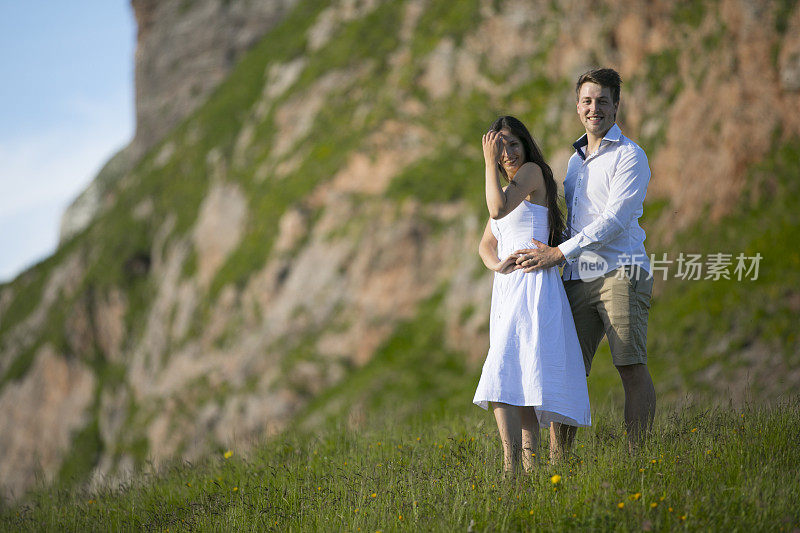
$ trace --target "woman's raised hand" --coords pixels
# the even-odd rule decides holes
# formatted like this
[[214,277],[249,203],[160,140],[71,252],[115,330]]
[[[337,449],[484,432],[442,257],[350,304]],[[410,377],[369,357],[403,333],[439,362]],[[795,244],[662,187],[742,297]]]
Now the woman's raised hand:
[[497,131],[490,131],[482,136],[482,143],[484,156],[486,163],[494,164],[498,161],[502,152],[502,148],[503,146],[501,133]]

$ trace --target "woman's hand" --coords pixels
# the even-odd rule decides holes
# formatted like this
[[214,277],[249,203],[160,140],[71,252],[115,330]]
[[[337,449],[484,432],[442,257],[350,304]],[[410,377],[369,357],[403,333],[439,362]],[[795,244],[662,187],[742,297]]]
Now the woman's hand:
[[496,263],[491,269],[496,272],[503,274],[507,274],[515,270],[522,268],[521,266],[516,264],[517,259],[519,258],[519,254],[512,254],[505,259]]
[[483,135],[482,140],[483,151],[486,164],[489,165],[493,165],[498,162],[503,149],[502,136],[500,132],[490,131]]

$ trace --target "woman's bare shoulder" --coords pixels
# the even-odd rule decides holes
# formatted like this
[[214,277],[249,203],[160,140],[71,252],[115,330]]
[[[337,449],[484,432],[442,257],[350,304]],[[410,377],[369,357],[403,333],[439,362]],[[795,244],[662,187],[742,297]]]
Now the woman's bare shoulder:
[[521,166],[517,172],[523,172],[534,177],[538,176],[542,178],[543,174],[541,167],[535,162],[527,161]]
[[543,173],[539,165],[533,162],[525,162],[518,170],[515,176],[515,180],[517,180],[520,185],[525,185],[537,189],[543,184],[544,180]]

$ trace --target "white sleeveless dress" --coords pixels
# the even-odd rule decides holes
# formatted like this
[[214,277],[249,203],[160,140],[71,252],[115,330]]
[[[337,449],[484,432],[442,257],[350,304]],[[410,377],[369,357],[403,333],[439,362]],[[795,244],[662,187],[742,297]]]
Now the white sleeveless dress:
[[[541,427],[546,427],[553,421],[576,426],[589,426],[591,422],[585,367],[569,303],[557,267],[526,273],[519,269],[507,274],[495,273],[491,304],[490,329],[490,346],[473,402],[484,409],[488,409],[488,402],[500,402],[521,406],[534,406]],[[498,257],[503,259],[518,249],[531,248],[531,238],[547,243],[549,234],[548,211],[546,207],[524,201],[501,220],[491,220],[491,230],[498,242]]]

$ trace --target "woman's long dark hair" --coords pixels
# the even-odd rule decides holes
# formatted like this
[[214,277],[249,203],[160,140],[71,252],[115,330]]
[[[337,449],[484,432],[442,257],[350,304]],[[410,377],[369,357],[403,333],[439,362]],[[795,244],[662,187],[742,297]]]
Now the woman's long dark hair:
[[[495,120],[491,127],[491,131],[499,131],[503,129],[507,129],[520,140],[523,146],[526,162],[533,162],[539,166],[543,174],[546,192],[546,200],[548,211],[548,218],[550,230],[548,246],[557,246],[564,240],[565,226],[564,218],[558,203],[558,192],[551,168],[545,161],[541,151],[528,130],[522,122],[513,116],[502,116]],[[510,181],[502,165],[498,162],[501,173],[507,181]]]

